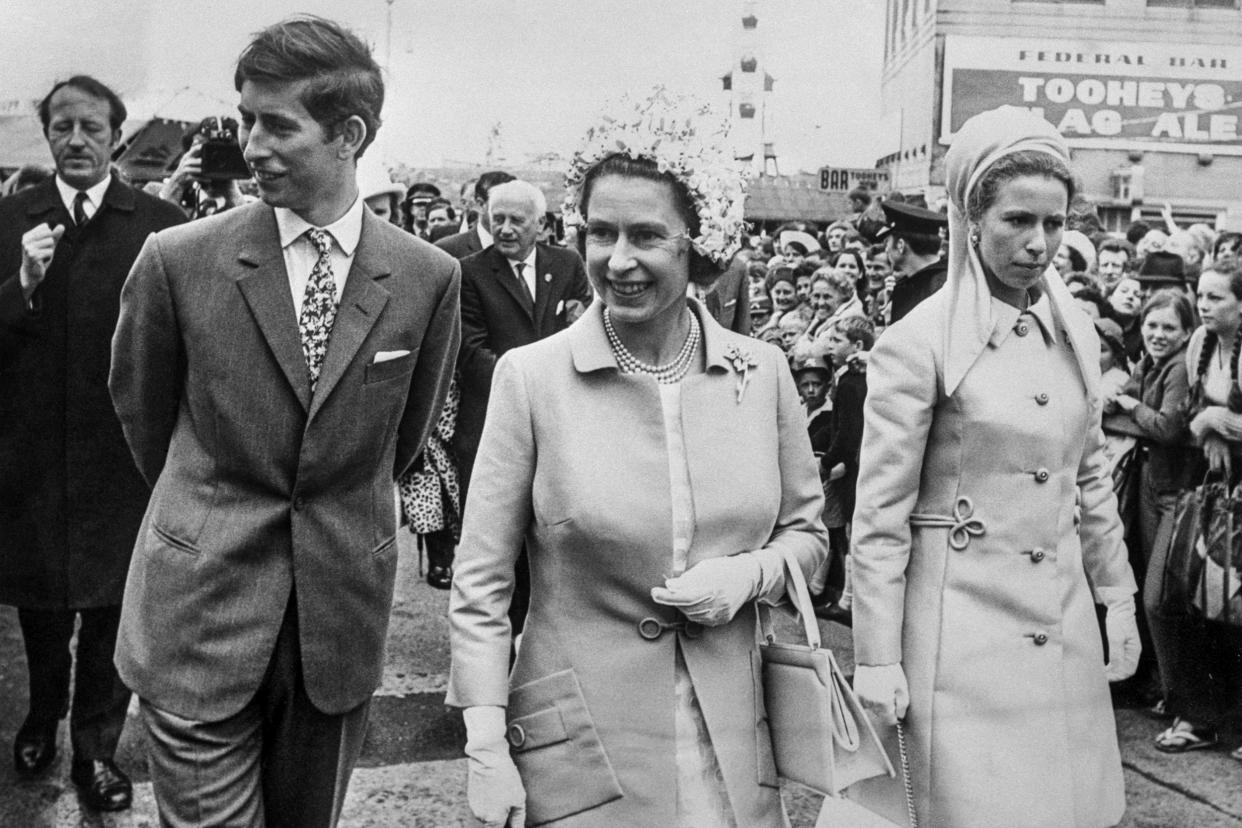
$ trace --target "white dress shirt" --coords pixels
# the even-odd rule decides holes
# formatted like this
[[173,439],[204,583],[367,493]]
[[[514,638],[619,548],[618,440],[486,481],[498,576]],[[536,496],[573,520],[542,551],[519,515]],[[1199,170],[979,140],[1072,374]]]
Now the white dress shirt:
[[[535,269],[536,249],[533,245],[531,251],[527,257],[520,262],[524,265],[522,272],[522,277],[528,286],[532,300],[537,296],[536,288],[537,288],[538,277]],[[512,274],[517,274],[516,264],[520,263],[516,260],[506,259],[510,266]]]
[[[319,256],[318,251],[305,233],[313,226],[288,208],[274,208],[288,278],[295,309],[300,317],[307,284]],[[363,216],[363,200],[359,197],[344,215],[334,223],[319,229],[326,231],[334,241],[329,254],[332,266],[336,299],[339,303],[356,251],[360,236]]]
[[[88,220],[92,218],[101,206],[104,196],[111,181],[110,173],[98,183],[84,191],[87,197],[83,204],[83,209]],[[79,190],[69,185],[58,174],[55,178],[57,188],[68,213],[73,217],[73,204]]]

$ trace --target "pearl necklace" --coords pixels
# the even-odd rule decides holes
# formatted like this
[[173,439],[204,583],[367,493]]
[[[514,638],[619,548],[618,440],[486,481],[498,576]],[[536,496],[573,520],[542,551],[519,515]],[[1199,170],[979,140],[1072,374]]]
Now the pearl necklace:
[[621,341],[611,322],[609,311],[605,308],[603,315],[605,332],[621,373],[643,373],[653,376],[659,384],[671,384],[681,381],[687,374],[697,350],[701,334],[701,329],[695,313],[690,312],[690,331],[678,355],[670,362],[663,366],[651,366],[637,359]]

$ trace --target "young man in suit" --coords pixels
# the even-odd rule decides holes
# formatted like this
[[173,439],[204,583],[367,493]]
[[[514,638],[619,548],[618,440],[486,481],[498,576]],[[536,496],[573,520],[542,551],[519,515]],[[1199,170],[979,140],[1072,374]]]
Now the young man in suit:
[[70,731],[73,748],[71,775],[88,807],[112,812],[130,807],[131,782],[113,760],[131,697],[112,664],[126,573],[149,490],[133,465],[107,391],[111,336],[116,324],[121,287],[148,234],[186,220],[177,207],[126,185],[110,174],[110,162],[127,110],[114,91],[90,76],[77,76],[56,85],[38,107],[56,169],[55,177],[0,202],[0,504],[0,603],[15,605],[26,649],[30,689],[28,713],[14,741],[14,763],[19,777],[44,774],[56,757],[58,724],[69,708],[71,666],[70,641],[80,615]]
[[[462,343],[459,358],[461,400],[454,443],[458,461],[464,502],[487,411],[493,372],[497,359],[510,349],[535,342],[566,328],[589,306],[592,295],[581,257],[575,251],[535,243],[546,214],[546,198],[538,187],[519,179],[491,187],[487,209],[495,244],[462,260]],[[524,556],[518,560],[518,587],[510,610],[516,632],[520,632],[525,613],[528,584]]]
[[383,99],[382,72],[359,37],[324,19],[301,15],[261,31],[239,57],[235,75],[242,125],[239,138],[263,200],[150,239],[123,290],[110,388],[133,455],[153,491],[129,572],[116,657],[121,676],[140,697],[155,795],[163,825],[334,826],[361,745],[370,695],[379,682],[396,569],[394,480],[417,455],[442,406],[459,340],[459,267],[451,258],[365,210],[356,185],[356,160],[373,140]]

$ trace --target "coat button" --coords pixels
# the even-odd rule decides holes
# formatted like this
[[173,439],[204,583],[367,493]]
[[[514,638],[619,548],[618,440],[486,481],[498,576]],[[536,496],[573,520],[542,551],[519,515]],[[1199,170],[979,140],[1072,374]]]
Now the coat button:
[[1047,633],[1040,632],[1033,635],[1033,639],[1034,643],[1038,646],[1042,646],[1046,644],[1048,640]]
[[304,507],[305,503],[304,499],[300,496],[296,496],[293,501],[293,511],[300,511]]
[[1029,332],[1029,326],[1024,323],[1020,323],[1016,326],[1015,331],[1018,336],[1026,336]]
[[508,726],[507,731],[507,739],[512,746],[516,748],[521,748],[524,744],[526,740],[526,735],[522,726],[515,723]]
[[1032,562],[1037,563],[1041,562],[1047,556],[1044,550],[1040,548],[1037,548],[1031,551],[1030,556]]
[[1049,401],[1049,395],[1042,392],[1035,396],[1036,402],[1040,405],[1046,405]]
[[1041,468],[1035,472],[1034,476],[1036,481],[1040,483],[1044,483],[1049,479],[1050,475],[1047,469]]

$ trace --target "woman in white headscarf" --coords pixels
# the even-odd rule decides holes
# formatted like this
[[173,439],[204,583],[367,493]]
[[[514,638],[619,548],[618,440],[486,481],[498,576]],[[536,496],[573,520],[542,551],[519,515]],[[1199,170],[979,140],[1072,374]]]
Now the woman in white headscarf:
[[[1066,146],[1051,125],[1023,110],[1004,107],[972,118],[959,130],[945,159],[950,205],[950,260],[947,286],[886,331],[871,354],[854,531],[854,638],[857,664],[855,688],[865,705],[890,723],[904,717],[915,801],[922,824],[959,827],[1004,825],[1054,828],[1115,825],[1124,812],[1123,778],[1107,682],[1132,674],[1138,653],[1134,592],[1100,429],[1099,338],[1050,263],[1059,246],[1073,187]],[[1110,658],[1107,668],[1093,604],[1106,604]]]

